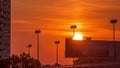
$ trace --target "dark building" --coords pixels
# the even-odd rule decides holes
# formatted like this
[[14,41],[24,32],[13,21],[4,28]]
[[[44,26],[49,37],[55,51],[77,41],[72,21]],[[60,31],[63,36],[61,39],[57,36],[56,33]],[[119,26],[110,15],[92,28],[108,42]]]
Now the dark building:
[[[11,19],[11,11],[10,13],[11,9],[10,11],[11,6],[10,8],[11,4],[11,1],[9,0],[0,0],[0,61],[0,67],[4,68],[7,68],[5,66],[7,66],[3,64],[5,63],[3,62],[8,63],[4,61],[6,61],[6,58],[7,60],[10,56],[10,34],[11,30],[10,32],[11,28],[10,30],[11,26],[10,28],[11,24],[10,26],[11,22],[10,24],[11,20],[10,17]],[[1,66],[2,64],[4,66],[4,67]],[[1,65],[1,61],[2,63]]]
[[0,0],[0,58],[3,58],[1,59],[5,58],[9,58],[10,54],[10,0]]
[[[68,58],[77,58],[74,62],[74,64],[79,64],[77,65],[82,64],[86,64],[101,63],[107,63],[114,62],[116,59],[116,62],[120,62],[120,53],[119,55],[120,51],[120,41],[114,41],[116,42],[111,41],[97,40],[73,40],[70,38],[66,38],[65,54],[65,57]],[[115,47],[116,45],[116,49]],[[116,52],[116,56],[115,54]]]

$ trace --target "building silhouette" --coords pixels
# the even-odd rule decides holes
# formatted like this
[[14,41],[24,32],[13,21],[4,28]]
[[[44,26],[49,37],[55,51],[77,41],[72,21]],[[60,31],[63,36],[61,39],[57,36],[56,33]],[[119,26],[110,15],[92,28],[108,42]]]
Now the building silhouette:
[[[68,58],[72,58],[73,56],[77,59],[73,61],[73,66],[76,66],[81,67],[79,66],[84,65],[85,68],[86,68],[87,65],[87,68],[98,68],[102,67],[100,68],[114,68],[115,65],[118,68],[120,68],[120,41],[114,41],[98,40],[93,40],[89,39],[83,40],[72,40],[72,38],[66,38],[65,45],[65,57]],[[116,46],[116,51],[114,49],[114,46]],[[98,65],[95,67],[94,66],[94,65]],[[116,55],[114,53],[116,52]]]
[[0,0],[0,59],[5,59],[10,57],[10,31],[11,33],[10,28],[11,28],[10,17],[11,15],[10,10],[11,6],[10,8],[11,2],[10,0]]

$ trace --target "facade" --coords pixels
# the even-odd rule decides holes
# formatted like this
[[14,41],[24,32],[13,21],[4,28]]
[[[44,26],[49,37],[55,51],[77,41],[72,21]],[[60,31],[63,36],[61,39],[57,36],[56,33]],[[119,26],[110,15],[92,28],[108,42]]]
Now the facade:
[[10,57],[10,27],[11,29],[10,25],[11,27],[10,22],[10,15],[11,17],[10,13],[11,15],[10,11],[10,7],[11,3],[10,5],[11,1],[9,0],[0,0],[0,59],[5,59]]
[[98,63],[108,63],[113,62],[115,61],[120,63],[120,41],[113,41],[115,42],[111,41],[97,40],[73,40],[70,38],[66,38],[65,54],[65,57],[68,58],[76,58],[78,59],[74,60],[74,64],[77,65],[83,64]]

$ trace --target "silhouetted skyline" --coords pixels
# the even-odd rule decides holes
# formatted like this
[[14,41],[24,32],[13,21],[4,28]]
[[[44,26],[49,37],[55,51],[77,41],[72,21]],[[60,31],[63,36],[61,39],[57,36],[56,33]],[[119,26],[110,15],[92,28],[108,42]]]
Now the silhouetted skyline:
[[120,0],[103,0],[105,1],[97,0],[92,1],[88,0],[43,0],[34,0],[36,1],[30,0],[12,0],[12,6],[11,13],[12,13],[11,17],[12,22],[11,20],[12,27],[10,28],[12,29],[11,36],[11,53],[18,54],[25,52],[27,53],[27,49],[26,46],[30,44],[32,44],[31,50],[30,54],[36,58],[37,58],[36,53],[37,44],[36,43],[36,34],[33,32],[37,29],[40,29],[41,31],[39,38],[40,36],[40,57],[41,63],[46,64],[54,64],[56,59],[55,60],[56,51],[55,53],[56,47],[56,46],[54,42],[56,40],[60,40],[59,49],[59,63],[62,64],[72,64],[72,59],[65,59],[65,53],[64,55],[65,49],[65,38],[68,37],[72,37],[73,32],[72,31],[70,28],[71,25],[76,25],[77,27],[75,30],[76,33],[81,33],[83,36],[88,37],[92,37],[92,39],[98,40],[112,40],[112,25],[110,24],[110,20],[113,19],[117,19],[118,21],[118,23],[116,23],[116,40],[119,41],[120,41],[120,12]]

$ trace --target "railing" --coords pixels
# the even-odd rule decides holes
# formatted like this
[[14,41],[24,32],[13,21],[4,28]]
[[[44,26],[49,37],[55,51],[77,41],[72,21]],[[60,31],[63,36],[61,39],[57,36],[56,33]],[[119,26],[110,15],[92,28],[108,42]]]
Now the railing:
[[115,68],[116,65],[116,68],[120,68],[120,62],[118,63],[106,63],[94,64],[87,64],[75,65],[67,65],[55,66],[44,66],[40,68]]
[[78,68],[83,67],[90,67],[103,66],[115,66],[116,65],[120,67],[120,63],[101,63],[99,64],[87,64],[75,65],[63,65],[63,68],[77,68],[80,67]]

